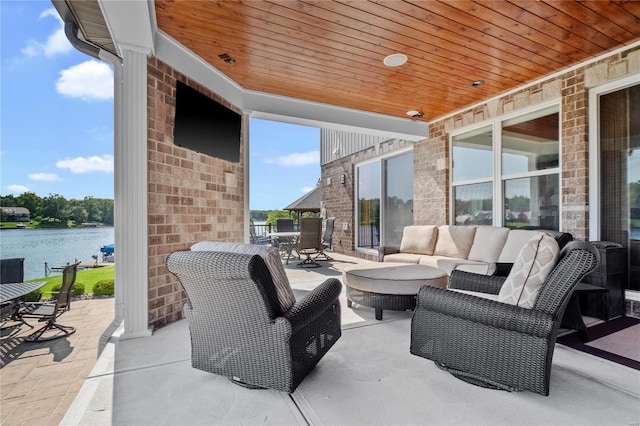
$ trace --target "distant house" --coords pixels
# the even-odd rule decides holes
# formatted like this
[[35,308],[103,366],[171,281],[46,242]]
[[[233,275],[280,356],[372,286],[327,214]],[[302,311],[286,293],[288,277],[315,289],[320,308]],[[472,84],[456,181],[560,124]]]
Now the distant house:
[[9,221],[27,222],[30,221],[30,212],[27,208],[21,207],[0,207],[4,215],[6,215],[6,220]]

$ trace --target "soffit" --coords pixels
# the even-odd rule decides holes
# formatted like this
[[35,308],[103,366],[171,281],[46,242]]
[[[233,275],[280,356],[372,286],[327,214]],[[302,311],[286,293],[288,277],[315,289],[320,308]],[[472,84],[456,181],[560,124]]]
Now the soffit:
[[[158,28],[198,55],[245,89],[404,118],[408,109],[424,112],[423,120],[429,121],[628,44],[640,40],[640,2],[568,1],[308,1],[190,1],[156,0],[154,4]],[[384,56],[401,52],[409,57],[406,64],[392,69],[383,65]],[[226,54],[236,62],[230,65],[219,56]],[[472,88],[471,81],[483,80],[486,84]]]

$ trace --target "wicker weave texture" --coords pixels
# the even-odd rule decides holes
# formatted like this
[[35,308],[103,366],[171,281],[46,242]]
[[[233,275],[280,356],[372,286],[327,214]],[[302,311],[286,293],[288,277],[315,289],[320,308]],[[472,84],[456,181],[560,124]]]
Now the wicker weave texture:
[[[411,339],[411,353],[434,361],[442,368],[462,379],[480,385],[511,390],[528,390],[548,396],[553,351],[561,319],[572,292],[579,281],[596,267],[599,261],[598,251],[589,243],[575,241],[567,244],[561,253],[557,264],[545,281],[533,309],[529,309],[432,287],[423,287],[418,295],[417,306],[412,320]],[[450,287],[478,291],[484,288],[495,294],[496,277],[465,273],[453,273],[450,278]]]
[[226,376],[254,386],[275,389],[291,393],[341,335],[339,296],[342,284],[336,279],[329,279],[298,301],[286,312],[281,311],[269,270],[260,256],[210,251],[181,251],[172,253],[167,257],[167,267],[178,278],[189,298],[189,304],[185,309],[189,323],[192,347],[192,364],[194,368]]

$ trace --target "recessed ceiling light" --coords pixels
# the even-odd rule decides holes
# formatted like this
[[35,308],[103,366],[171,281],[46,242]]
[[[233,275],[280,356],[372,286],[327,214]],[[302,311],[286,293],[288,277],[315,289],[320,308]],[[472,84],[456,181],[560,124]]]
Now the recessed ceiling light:
[[406,55],[399,53],[395,53],[397,54],[391,54],[384,58],[383,63],[387,66],[391,67],[395,67],[400,66],[406,63],[408,59]]
[[421,118],[425,115],[421,112],[416,110],[409,110],[411,111],[407,111],[406,114],[414,119]]
[[481,86],[485,84],[485,81],[483,80],[476,80],[471,83],[471,86],[476,87],[477,87]]

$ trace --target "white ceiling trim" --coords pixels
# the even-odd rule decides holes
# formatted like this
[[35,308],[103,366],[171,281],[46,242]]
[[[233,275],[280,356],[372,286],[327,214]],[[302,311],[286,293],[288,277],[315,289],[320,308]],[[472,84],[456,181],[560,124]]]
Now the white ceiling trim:
[[154,53],[154,36],[153,28],[155,28],[155,15],[152,20],[149,7],[153,5],[153,2],[139,1],[101,0],[99,4],[106,23],[117,50],[118,56],[123,57],[123,50],[130,50],[150,55]]

